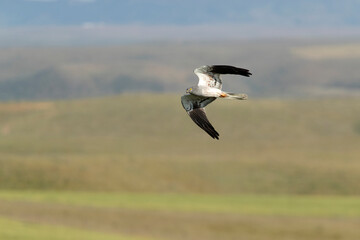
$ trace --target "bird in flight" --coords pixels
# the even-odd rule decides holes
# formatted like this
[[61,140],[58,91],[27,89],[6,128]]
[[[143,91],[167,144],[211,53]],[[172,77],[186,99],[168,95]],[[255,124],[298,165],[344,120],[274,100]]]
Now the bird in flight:
[[205,111],[205,107],[212,102],[218,98],[231,99],[244,100],[248,99],[246,94],[238,94],[222,91],[222,82],[220,76],[222,74],[229,74],[240,75],[248,77],[252,75],[249,70],[232,66],[224,65],[215,65],[211,66],[205,65],[194,70],[194,73],[198,76],[199,80],[197,86],[190,87],[186,89],[186,94],[181,97],[181,102],[183,107],[194,122],[214,139],[219,139],[219,134],[214,128],[207,118]]

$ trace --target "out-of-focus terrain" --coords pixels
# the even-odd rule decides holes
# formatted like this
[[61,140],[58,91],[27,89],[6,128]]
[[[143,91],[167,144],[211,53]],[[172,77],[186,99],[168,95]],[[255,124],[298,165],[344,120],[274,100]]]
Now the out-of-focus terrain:
[[[131,240],[170,239],[238,239],[337,239],[359,239],[360,210],[360,80],[360,44],[355,41],[259,41],[191,43],[156,43],[94,47],[48,47],[0,48],[0,179],[0,240],[125,239]],[[253,74],[251,78],[224,76],[224,90],[248,93],[248,101],[217,100],[207,107],[207,115],[220,134],[220,141],[213,140],[192,122],[180,105],[180,97],[186,88],[198,82],[192,69],[205,64],[229,64],[250,69]]]
[[0,49],[0,100],[35,99],[55,99],[100,96],[116,94],[129,91],[182,92],[190,85],[196,84],[197,80],[193,72],[193,68],[207,64],[228,64],[248,68],[254,74],[251,80],[230,76],[225,77],[224,89],[228,88],[233,91],[245,91],[254,97],[300,97],[346,95],[359,95],[360,90],[360,71],[358,67],[360,63],[360,44],[356,41],[271,41],[267,42],[257,41],[190,43],[180,43],[169,42],[112,46],[78,47],[46,47],[4,48]]
[[118,96],[79,100],[0,103],[1,124],[0,157],[0,220],[5,228],[1,228],[0,235],[5,239],[23,238],[30,239],[86,239],[90,237],[108,239],[237,239],[244,237],[251,239],[357,239],[360,235],[357,229],[359,223],[360,139],[360,107],[358,98],[335,98],[298,100],[254,99],[246,101],[216,101],[208,107],[208,116],[220,133],[220,141],[213,140],[194,124],[181,107],[178,94],[123,94]]

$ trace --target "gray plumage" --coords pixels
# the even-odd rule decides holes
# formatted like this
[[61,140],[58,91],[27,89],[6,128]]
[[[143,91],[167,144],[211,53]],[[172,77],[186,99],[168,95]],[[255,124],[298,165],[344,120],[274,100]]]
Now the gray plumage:
[[205,107],[212,102],[217,98],[234,99],[243,100],[247,99],[247,94],[238,94],[230,93],[222,91],[222,81],[219,74],[231,74],[240,75],[248,77],[252,75],[247,69],[239,68],[231,66],[223,65],[216,65],[210,66],[206,65],[201,67],[194,70],[194,73],[198,76],[199,80],[198,85],[191,87],[186,90],[186,94],[181,97],[181,102],[183,107],[194,122],[214,139],[219,139],[219,134],[214,128],[207,118],[205,111]]

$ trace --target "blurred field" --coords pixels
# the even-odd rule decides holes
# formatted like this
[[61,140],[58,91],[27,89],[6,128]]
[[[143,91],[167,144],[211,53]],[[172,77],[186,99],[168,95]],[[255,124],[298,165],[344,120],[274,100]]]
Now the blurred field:
[[0,191],[0,214],[4,220],[0,220],[4,227],[0,229],[0,236],[6,236],[1,239],[18,239],[12,236],[21,236],[21,239],[131,239],[243,239],[358,239],[360,235],[358,228],[360,221],[359,213],[360,197],[303,196],[239,195],[211,195],[203,194],[199,195],[179,194],[146,194],[83,192],[50,192],[44,191],[28,192]]
[[0,238],[6,240],[24,239],[45,240],[50,240],[48,239],[57,240],[82,240],[80,239],[89,240],[96,240],[100,239],[109,240],[152,240],[149,238],[124,237],[117,235],[104,234],[88,231],[75,230],[67,227],[59,227],[49,226],[31,223],[22,223],[17,221],[4,219],[0,219],[0,223],[1,227],[0,232]]
[[106,208],[110,208],[148,210],[190,212],[229,213],[236,213],[246,215],[266,215],[283,216],[348,217],[360,217],[360,197],[351,197],[329,196],[324,197],[316,196],[308,196],[260,195],[238,195],[230,194],[221,195],[199,194],[179,194],[137,193],[73,192],[33,191],[29,192],[25,191],[0,191],[0,198],[4,200],[19,202],[27,202],[51,204],[61,204],[73,206],[80,206]]
[[[105,235],[100,239],[128,239],[121,236],[155,239],[359,239],[360,210],[360,161],[360,102],[358,98],[306,99],[251,99],[247,101],[216,101],[207,108],[209,118],[220,134],[220,141],[213,140],[194,124],[181,107],[179,96],[173,95],[139,94],[124,94],[119,96],[68,101],[44,102],[16,102],[0,104],[0,210],[1,224],[12,227],[0,230],[1,239],[16,239],[13,234],[28,230],[30,222],[39,233],[52,231],[52,227],[65,226],[63,239],[82,239],[70,236],[86,234],[90,230]],[[28,239],[40,239],[29,235]]]
[[220,134],[220,140],[216,142],[194,124],[181,107],[179,96],[173,95],[159,95],[136,94],[94,99],[52,102],[4,103],[0,104],[0,135],[0,189],[94,190],[103,191],[111,190],[126,191],[167,192],[293,194],[343,194],[352,195],[360,193],[360,159],[360,99],[278,100],[251,100],[242,102],[228,101],[216,101],[207,108],[209,118]]
[[348,43],[346,44],[324,44],[320,45],[306,46],[298,47],[293,49],[293,53],[297,55],[306,59],[315,60],[325,60],[348,59],[356,59],[360,57],[360,44]]

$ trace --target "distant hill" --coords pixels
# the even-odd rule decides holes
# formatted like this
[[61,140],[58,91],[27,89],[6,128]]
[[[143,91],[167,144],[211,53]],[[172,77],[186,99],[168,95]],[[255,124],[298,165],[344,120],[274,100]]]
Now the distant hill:
[[163,90],[163,86],[159,83],[155,82],[146,82],[135,79],[129,76],[122,76],[120,75],[110,81],[103,82],[92,79],[82,83],[78,83],[71,80],[71,76],[66,75],[66,73],[55,68],[47,68],[28,76],[16,79],[0,82],[0,100],[33,100],[56,99],[63,99],[96,96],[117,94],[130,91],[153,91],[158,92]]
[[126,45],[97,47],[7,48],[0,49],[1,53],[0,62],[0,100],[20,100],[62,99],[111,95],[126,92],[183,92],[186,87],[196,84],[197,78],[193,73],[193,69],[204,64],[229,64],[250,69],[253,74],[252,78],[246,78],[234,76],[224,76],[224,83],[223,88],[236,92],[246,92],[252,97],[284,97],[337,96],[360,95],[360,67],[360,44],[355,41],[350,42],[300,41],[279,41],[267,42],[263,41],[249,42],[175,43],[130,44]]

